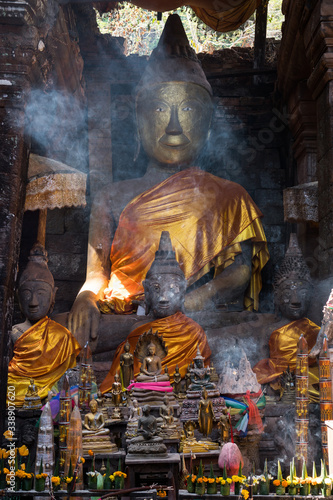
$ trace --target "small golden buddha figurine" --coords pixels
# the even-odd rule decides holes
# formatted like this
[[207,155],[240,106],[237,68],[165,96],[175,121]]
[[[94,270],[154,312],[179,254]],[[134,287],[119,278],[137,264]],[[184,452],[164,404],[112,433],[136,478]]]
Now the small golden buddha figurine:
[[210,450],[215,450],[219,449],[219,444],[212,441],[201,440],[199,441],[195,438],[194,431],[196,427],[196,423],[190,420],[184,423],[185,439],[183,435],[179,447],[179,451],[185,453],[191,453],[195,452],[199,453],[202,452],[206,452]]
[[230,415],[227,407],[222,410],[222,414],[218,423],[218,427],[220,430],[220,440],[222,445],[230,441]]
[[167,394],[164,397],[163,404],[160,408],[159,413],[161,418],[163,422],[161,427],[176,427],[175,423],[174,412],[173,408],[170,404],[169,398]]
[[202,398],[199,403],[198,416],[199,427],[200,431],[204,437],[208,436],[211,434],[213,426],[214,414],[212,402],[208,397],[208,393],[205,387],[202,392]]
[[105,419],[103,413],[98,408],[98,402],[93,398],[89,403],[90,412],[85,415],[83,424],[82,437],[82,446],[84,454],[90,450],[100,453],[111,452],[117,451],[117,446],[111,442],[110,435],[110,430],[105,427]]
[[181,393],[181,388],[182,390],[181,383],[182,379],[181,375],[179,371],[179,367],[180,366],[176,365],[174,374],[173,375],[174,383],[173,381],[173,386],[175,394],[178,395]]
[[134,358],[132,353],[130,353],[130,346],[129,342],[125,342],[123,353],[120,356],[120,368],[122,375],[122,379],[124,388],[127,388],[130,384],[133,379],[134,381]]
[[131,438],[137,435],[138,421],[139,419],[142,415],[142,409],[138,404],[138,400],[134,399],[133,398],[131,406],[129,408],[129,416],[126,431],[126,437]]
[[109,429],[105,428],[105,421],[103,413],[98,410],[98,404],[96,400],[92,399],[89,404],[90,412],[86,414],[84,420],[82,433],[83,435],[92,434],[96,435],[103,434],[109,434]]
[[122,386],[121,386],[119,373],[117,372],[114,377],[114,382],[113,382],[111,391],[113,404],[116,408],[122,404]]
[[137,377],[137,382],[153,382],[168,381],[169,377],[166,373],[162,374],[162,368],[161,359],[156,353],[156,345],[152,342],[148,345],[147,352],[147,356],[144,357],[142,365],[140,369],[140,373]]
[[38,391],[33,379],[31,377],[30,382],[27,391],[24,398],[23,409],[38,409],[42,408],[42,405],[40,396],[38,395]]

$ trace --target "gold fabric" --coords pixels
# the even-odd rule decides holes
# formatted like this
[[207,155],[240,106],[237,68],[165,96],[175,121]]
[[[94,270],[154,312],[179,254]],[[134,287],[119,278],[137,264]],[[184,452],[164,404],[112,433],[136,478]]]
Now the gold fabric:
[[45,317],[31,327],[20,336],[14,345],[14,355],[8,366],[8,386],[15,385],[16,406],[22,406],[27,389],[30,382],[30,378],[33,378],[37,387],[39,396],[43,398],[47,396],[48,392],[51,388],[60,378],[66,370],[76,365],[76,357],[81,350],[80,346],[69,330],[47,317]]
[[190,285],[203,275],[214,265],[217,274],[233,262],[237,254],[241,253],[240,242],[251,239],[253,243],[251,283],[246,293],[245,304],[247,308],[258,308],[258,298],[261,287],[261,270],[269,258],[266,240],[260,219],[262,214],[244,188],[237,184],[193,167],[177,173],[133,199],[122,212],[114,238],[111,253],[112,272],[108,287],[105,291],[104,313],[108,306],[116,312],[123,313],[131,310],[131,301],[143,295],[142,282],[154,259],[162,230],[169,231],[177,259]]
[[[273,381],[278,377],[289,367],[291,371],[295,371],[296,363],[297,345],[301,334],[303,334],[308,344],[308,348],[309,352],[315,344],[320,327],[306,318],[302,318],[281,327],[272,332],[269,342],[270,358],[259,361],[254,367],[253,370],[256,374],[259,383],[262,384],[268,383]],[[316,360],[309,357],[309,366],[316,365]]]
[[[130,333],[127,338],[131,347],[131,352],[134,352],[138,340],[141,334],[152,328],[154,333],[156,330],[162,336],[168,348],[168,354],[162,361],[163,370],[167,366],[171,381],[177,363],[182,377],[184,378],[188,365],[196,355],[198,344],[205,362],[209,362],[211,353],[206,336],[204,331],[197,323],[180,312],[171,316],[155,320],[151,322],[138,327]],[[100,386],[100,390],[104,393],[111,389],[115,373],[120,370],[120,357],[126,340],[118,348],[115,354],[112,365],[108,374]],[[134,356],[134,376],[138,375],[140,371],[140,362]]]
[[251,17],[255,10],[260,4],[262,0],[244,0],[240,5],[228,10],[224,10],[223,2],[216,2],[218,3],[222,3],[221,9],[217,8],[215,9],[209,9],[192,6],[191,7],[195,13],[203,22],[216,31],[221,32],[227,32],[236,30]]

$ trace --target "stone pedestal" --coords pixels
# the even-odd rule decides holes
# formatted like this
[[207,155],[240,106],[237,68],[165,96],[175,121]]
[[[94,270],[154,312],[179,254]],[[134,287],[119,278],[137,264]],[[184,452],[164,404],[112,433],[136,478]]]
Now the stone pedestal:
[[164,457],[154,456],[142,457],[128,454],[126,457],[125,463],[128,468],[129,479],[131,488],[156,483],[160,485],[172,486],[173,490],[168,491],[168,500],[178,500],[180,456],[177,452],[173,454],[168,454]]

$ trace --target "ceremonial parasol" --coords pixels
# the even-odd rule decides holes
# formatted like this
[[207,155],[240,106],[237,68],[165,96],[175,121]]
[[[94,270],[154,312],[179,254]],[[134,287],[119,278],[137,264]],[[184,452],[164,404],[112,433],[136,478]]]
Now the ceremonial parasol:
[[86,174],[83,173],[61,162],[34,154],[30,154],[28,173],[28,181],[26,191],[25,210],[39,210],[38,234],[37,239],[44,247],[45,244],[47,209],[82,206],[86,206]]

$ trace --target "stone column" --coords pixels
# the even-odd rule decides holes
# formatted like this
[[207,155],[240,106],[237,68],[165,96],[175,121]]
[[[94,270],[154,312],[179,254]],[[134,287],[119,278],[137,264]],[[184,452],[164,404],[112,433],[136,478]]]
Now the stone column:
[[14,287],[17,270],[23,213],[25,186],[28,161],[28,152],[24,132],[24,107],[27,95],[29,91],[34,39],[34,31],[27,30],[27,25],[31,23],[33,14],[31,6],[26,1],[14,2],[0,0],[0,129],[0,305],[0,433],[1,437],[3,432],[6,403],[7,369],[10,353],[10,342],[9,335],[11,330],[14,299]]
[[317,122],[317,173],[319,198],[318,202],[319,224],[319,239],[320,243],[319,256],[319,277],[323,279],[333,274],[333,149],[333,26],[333,3],[329,0],[317,0],[305,26],[304,33],[304,43],[307,57],[313,72],[308,79],[308,86],[316,102]]

